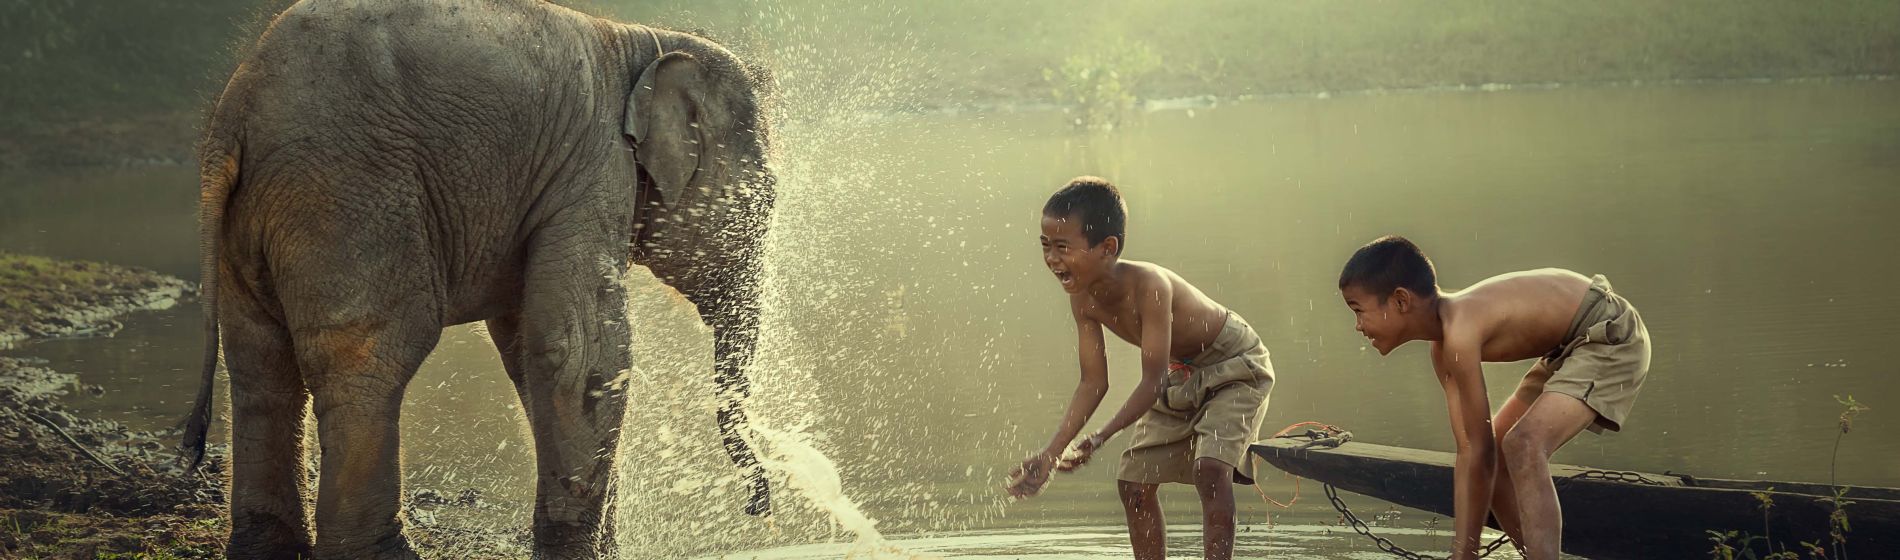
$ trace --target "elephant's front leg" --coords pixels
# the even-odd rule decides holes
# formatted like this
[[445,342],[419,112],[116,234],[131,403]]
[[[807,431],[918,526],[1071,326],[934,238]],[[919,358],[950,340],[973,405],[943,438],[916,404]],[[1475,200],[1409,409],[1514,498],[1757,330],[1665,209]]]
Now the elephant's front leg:
[[625,269],[599,261],[600,252],[548,247],[531,257],[520,311],[506,321],[514,332],[498,332],[514,340],[500,343],[528,416],[537,451],[537,491],[533,530],[536,559],[615,557],[611,495],[630,359],[625,290],[619,282]]

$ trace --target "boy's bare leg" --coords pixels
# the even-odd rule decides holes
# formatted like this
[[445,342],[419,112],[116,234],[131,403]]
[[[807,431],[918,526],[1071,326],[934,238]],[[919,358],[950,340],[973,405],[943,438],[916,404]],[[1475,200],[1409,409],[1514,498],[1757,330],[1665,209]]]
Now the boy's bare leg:
[[1521,544],[1528,560],[1557,560],[1560,548],[1562,529],[1561,511],[1556,491],[1549,470],[1549,459],[1555,451],[1595,421],[1598,414],[1583,402],[1571,396],[1547,392],[1538,397],[1531,407],[1500,442],[1501,453],[1509,465],[1508,472],[1515,492],[1520,529],[1524,539]]
[[1196,460],[1197,489],[1203,506],[1204,520],[1204,560],[1231,560],[1233,555],[1236,507],[1233,492],[1233,467],[1217,459],[1203,457]]
[[[1513,541],[1516,546],[1521,549],[1525,538],[1521,531],[1520,516],[1516,502],[1517,498],[1510,474],[1512,467],[1510,459],[1503,453],[1499,453],[1492,497],[1491,514],[1497,521],[1499,526]],[[1517,418],[1509,418],[1514,422],[1506,423],[1500,421],[1505,419],[1501,410],[1498,418],[1494,420],[1495,441],[1502,441]],[[1529,406],[1523,406],[1518,412],[1519,417]],[[1516,402],[1507,402],[1507,406]]]
[[1157,494],[1158,485],[1118,480],[1118,488],[1125,510],[1135,560],[1165,560],[1165,528]]
[[[1512,540],[1515,546],[1522,548],[1525,539],[1521,532],[1515,494],[1509,473],[1509,458],[1499,453],[1497,470],[1494,481],[1493,501],[1491,507],[1492,514],[1498,521],[1500,527]],[[1533,369],[1512,396],[1507,399],[1494,416],[1492,422],[1494,441],[1501,442],[1509,432],[1529,409],[1531,405],[1540,394],[1548,373],[1539,376],[1540,369]]]

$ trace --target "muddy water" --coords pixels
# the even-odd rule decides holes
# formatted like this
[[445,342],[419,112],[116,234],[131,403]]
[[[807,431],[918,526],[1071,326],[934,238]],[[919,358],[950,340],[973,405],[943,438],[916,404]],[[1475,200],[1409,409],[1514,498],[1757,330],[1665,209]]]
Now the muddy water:
[[[1409,235],[1432,253],[1448,288],[1501,272],[1548,265],[1607,275],[1643,311],[1656,343],[1655,366],[1624,434],[1581,437],[1557,456],[1560,462],[1710,476],[1827,482],[1841,394],[1871,405],[1840,446],[1836,476],[1841,483],[1900,487],[1900,371],[1881,353],[1900,335],[1897,245],[1900,233],[1900,83],[1830,84],[1722,85],[1285,98],[1142,114],[1115,135],[1075,135],[1060,114],[1035,112],[883,117],[784,126],[781,205],[770,268],[774,284],[757,387],[757,416],[835,461],[841,492],[887,535],[910,536],[914,553],[1085,559],[1123,554],[1110,460],[1055,482],[1043,498],[1011,505],[999,498],[998,481],[1011,462],[1046,440],[1076,378],[1072,331],[1058,286],[1039,262],[1033,226],[1043,198],[1070,175],[1095,172],[1122,182],[1131,212],[1128,256],[1169,266],[1253,323],[1271,349],[1280,376],[1264,430],[1310,419],[1345,425],[1370,442],[1449,450],[1444,404],[1418,345],[1383,359],[1360,343],[1332,285],[1340,264],[1356,245],[1385,232]],[[747,555],[773,558],[836,557],[854,537],[808,500],[790,499],[770,526],[736,513],[744,494],[712,435],[706,337],[673,294],[635,275],[639,385],[625,431],[620,538],[636,554],[663,557],[791,546]],[[169,169],[27,172],[0,177],[0,249],[144,266],[194,278],[193,171]],[[473,518],[502,527],[525,522],[533,472],[520,412],[487,339],[476,328],[454,327],[412,384],[404,411],[407,476],[412,487],[481,489],[498,507]],[[174,422],[188,406],[200,342],[196,307],[135,317],[116,339],[48,342],[21,349],[109,389],[76,405],[145,428]],[[1242,548],[1341,559],[1369,549],[1328,524],[1336,517],[1310,484],[1294,510],[1268,508],[1242,489]],[[1179,550],[1191,549],[1198,506],[1187,487],[1163,494]],[[1448,522],[1401,510],[1389,523],[1415,546],[1442,546]],[[1133,350],[1112,348],[1113,402],[1136,377]],[[1505,397],[1528,363],[1486,366],[1494,403]],[[1276,474],[1263,489],[1284,500],[1294,487]],[[1389,507],[1357,497],[1368,511]]]

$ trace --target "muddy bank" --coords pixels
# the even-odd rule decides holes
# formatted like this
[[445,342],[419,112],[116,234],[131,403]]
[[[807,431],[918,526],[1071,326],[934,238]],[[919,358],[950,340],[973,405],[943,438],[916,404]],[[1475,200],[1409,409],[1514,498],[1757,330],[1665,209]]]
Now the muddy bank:
[[48,370],[31,359],[0,358],[0,437],[0,508],[137,516],[167,513],[190,513],[190,506],[221,503],[222,459],[213,460],[190,473],[171,451],[175,433],[132,431],[115,422],[79,417],[58,402],[71,391],[99,390],[80,383],[75,376]]
[[115,318],[133,311],[169,308],[194,291],[190,283],[143,269],[80,261],[62,261],[41,257],[0,252],[0,350],[28,339],[94,336],[109,336],[121,328]]
[[[223,503],[223,453],[221,448],[198,471],[189,471],[173,452],[175,433],[131,430],[115,422],[83,417],[72,412],[62,401],[104,391],[102,387],[82,383],[77,376],[48,369],[42,359],[0,356],[0,557],[35,558],[91,558],[114,553],[142,553],[157,557],[204,558],[218,554],[219,504]],[[119,328],[116,318],[132,311],[169,308],[193,291],[189,283],[142,269],[4,253],[0,253],[0,346],[15,346],[32,339],[113,335]]]
[[[228,526],[223,509],[227,480],[224,445],[211,445],[205,462],[192,471],[177,453],[179,430],[139,431],[112,421],[79,415],[64,403],[103,393],[105,387],[84,383],[78,376],[49,369],[46,361],[31,357],[31,339],[110,336],[119,330],[117,318],[135,311],[168,308],[195,294],[191,283],[138,268],[0,253],[0,343],[15,347],[0,359],[0,558],[221,558]],[[413,541],[431,557],[474,558],[525,558],[525,532],[459,527],[437,521],[463,512],[501,507],[483,500],[478,489],[414,489],[407,507]]]

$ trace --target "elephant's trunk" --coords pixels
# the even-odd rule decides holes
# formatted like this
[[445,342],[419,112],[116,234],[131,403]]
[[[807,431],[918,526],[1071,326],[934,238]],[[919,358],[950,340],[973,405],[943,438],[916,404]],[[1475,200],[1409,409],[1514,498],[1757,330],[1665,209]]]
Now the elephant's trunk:
[[704,321],[713,328],[715,380],[718,403],[716,418],[724,449],[733,463],[744,471],[753,494],[744,510],[755,517],[769,515],[771,510],[769,485],[762,464],[744,436],[748,421],[744,407],[750,395],[750,385],[746,372],[755,354],[759,337],[759,284],[757,256],[753,254],[744,259],[748,265],[726,270],[714,281],[712,289],[702,291],[693,298]]
[[746,507],[747,514],[758,516],[769,515],[771,506],[769,487],[763,467],[740,431],[746,426],[745,401],[750,395],[749,381],[744,372],[755,354],[758,335],[758,311],[754,303],[738,314],[744,316],[722,325],[715,324],[715,379],[719,402],[717,420],[725,450],[735,465],[746,471],[745,475],[752,488],[752,495]]
[[627,128],[641,172],[634,259],[693,301],[705,323],[714,330],[718,428],[729,458],[744,472],[754,492],[745,510],[760,517],[770,513],[769,489],[764,469],[748,440],[745,404],[750,391],[746,372],[756,352],[759,330],[763,241],[773,206],[775,178],[766,165],[770,136],[762,100],[769,82],[722,47],[697,37],[640,29],[638,38],[652,37],[661,53],[636,79],[627,106]]

